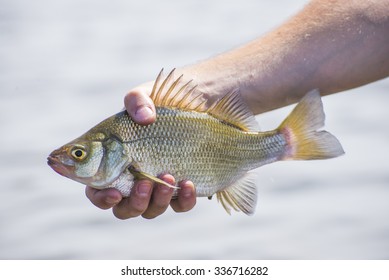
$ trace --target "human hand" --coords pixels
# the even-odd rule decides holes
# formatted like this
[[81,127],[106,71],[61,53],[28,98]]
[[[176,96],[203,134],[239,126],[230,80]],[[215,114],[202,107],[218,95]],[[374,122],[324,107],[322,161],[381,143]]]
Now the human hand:
[[[196,196],[193,183],[189,181],[180,182],[177,199],[172,200],[173,190],[163,185],[154,184],[151,180],[143,180],[136,181],[132,189],[129,197],[123,198],[119,191],[111,188],[99,190],[86,186],[86,195],[93,204],[102,209],[107,209],[112,208],[115,216],[120,219],[126,219],[141,216],[149,219],[154,218],[164,213],[170,204],[174,211],[179,212],[185,212],[191,210],[194,206],[196,202]],[[147,83],[133,89],[125,96],[124,101],[126,109],[135,122],[142,125],[147,125],[153,123],[156,118],[156,113],[154,105],[148,94],[151,93],[152,83]],[[165,174],[159,178],[171,184],[175,184],[175,179],[170,174]]]
[[[179,212],[185,212],[191,210],[194,206],[196,202],[196,197],[193,183],[189,181],[184,181],[179,183],[178,195],[177,199],[172,200],[173,190],[161,184],[155,184],[149,180],[140,180],[135,182],[129,197],[123,198],[118,190],[112,188],[108,189],[98,190],[88,186],[86,188],[86,195],[94,205],[102,209],[106,209],[113,208],[113,214],[120,219],[126,219],[141,216],[148,219],[154,218],[164,213],[170,204],[174,211]],[[163,180],[170,184],[175,184],[174,179],[171,175],[167,174],[160,177]]]

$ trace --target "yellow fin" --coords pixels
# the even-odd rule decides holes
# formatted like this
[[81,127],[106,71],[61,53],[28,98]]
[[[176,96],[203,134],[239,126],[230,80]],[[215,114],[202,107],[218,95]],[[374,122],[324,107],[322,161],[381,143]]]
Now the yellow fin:
[[325,115],[324,114],[322,102],[318,90],[314,90],[307,93],[304,97],[280,126],[278,129],[284,136],[287,139],[288,147],[283,159],[301,160],[324,159],[336,157],[344,154],[343,148],[337,139],[333,135],[326,131],[317,131],[324,126]]
[[143,179],[145,178],[150,180],[156,183],[161,184],[173,189],[179,189],[181,188],[172,185],[154,176],[144,172],[137,170],[132,164],[128,169],[133,175],[135,179]]
[[233,184],[225,189],[216,193],[218,201],[220,202],[229,215],[231,212],[231,208],[237,211],[241,211],[247,215],[251,215],[255,212],[255,208],[257,200],[257,190],[255,184],[255,173],[246,173],[243,177]]
[[233,90],[211,104],[212,105],[207,104],[209,100],[205,98],[203,93],[194,93],[197,85],[192,85],[192,80],[182,85],[183,74],[178,79],[174,79],[174,68],[160,84],[163,74],[163,69],[162,69],[155,81],[150,97],[153,101],[155,106],[175,108],[184,110],[201,112],[202,113],[207,113],[222,121],[227,124],[234,126],[244,131],[250,131],[255,132],[259,131],[259,127],[252,113],[239,94],[238,90]]

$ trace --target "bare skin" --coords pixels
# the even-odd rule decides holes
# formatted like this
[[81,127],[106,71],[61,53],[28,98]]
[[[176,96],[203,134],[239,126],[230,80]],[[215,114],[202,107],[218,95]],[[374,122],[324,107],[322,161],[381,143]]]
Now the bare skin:
[[[216,99],[234,89],[238,89],[252,111],[257,114],[285,106],[298,101],[308,91],[317,88],[324,95],[335,93],[370,83],[389,76],[389,0],[357,0],[353,1],[335,0],[313,0],[299,13],[279,27],[264,36],[238,48],[202,62],[178,69],[177,73],[194,80],[198,85],[197,90],[212,99]],[[153,186],[150,181],[144,180],[137,182],[130,197],[123,199],[118,191],[110,189],[100,191],[87,187],[86,196],[98,207],[104,209],[112,208],[115,216],[122,219],[140,216],[147,218],[154,218],[166,211],[169,205],[177,212],[186,212],[194,207],[196,200],[194,185],[188,181],[179,183],[181,189],[177,200],[171,200],[172,191],[161,186]],[[149,82],[132,89],[125,97],[124,102],[127,110],[136,122],[146,125],[155,121],[155,107],[149,96],[153,82]],[[170,183],[174,182],[174,177],[165,174],[162,179]]]
[[[113,208],[113,214],[120,219],[126,219],[141,216],[148,219],[154,218],[164,213],[170,204],[173,210],[177,212],[185,212],[190,210],[195,206],[196,200],[196,196],[193,183],[189,181],[184,181],[177,184],[180,188],[177,199],[172,200],[173,190],[163,185],[155,184],[148,180],[138,180],[135,184],[128,198],[122,198],[120,192],[115,189],[98,190],[87,186],[86,189],[86,196],[90,199],[93,204],[102,209],[106,209]],[[172,175],[166,174],[159,177],[170,184],[176,183]]]

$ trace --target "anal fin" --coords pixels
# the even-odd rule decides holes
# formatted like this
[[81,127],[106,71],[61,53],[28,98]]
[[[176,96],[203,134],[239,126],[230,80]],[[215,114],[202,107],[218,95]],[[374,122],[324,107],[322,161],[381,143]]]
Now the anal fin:
[[251,215],[255,212],[255,208],[257,200],[257,191],[255,183],[255,173],[246,173],[243,177],[233,184],[225,189],[216,193],[218,201],[220,202],[229,215],[231,212],[231,208],[237,211],[241,211],[247,215]]

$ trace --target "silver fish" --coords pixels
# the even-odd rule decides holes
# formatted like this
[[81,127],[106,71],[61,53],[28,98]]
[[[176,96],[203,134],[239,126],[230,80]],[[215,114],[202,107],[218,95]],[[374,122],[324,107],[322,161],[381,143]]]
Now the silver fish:
[[58,173],[69,178],[98,189],[117,188],[125,197],[129,195],[135,179],[146,178],[176,188],[159,179],[158,175],[169,172],[179,181],[189,179],[196,185],[196,194],[200,197],[209,197],[216,193],[218,199],[229,214],[232,209],[249,214],[254,213],[257,197],[257,191],[252,174],[247,172],[263,165],[282,160],[305,160],[334,158],[344,153],[340,144],[334,136],[325,131],[318,131],[324,124],[324,114],[320,94],[316,91],[311,91],[306,95],[276,130],[260,132],[253,115],[237,93],[233,91],[211,105],[201,96],[193,96],[194,87],[190,88],[188,83],[180,87],[182,76],[172,82],[173,72],[159,85],[162,75],[162,71],[155,82],[151,97],[156,106],[157,118],[155,123],[147,126],[142,126],[135,123],[125,110],[103,121],[81,136],[51,153],[47,163]]

